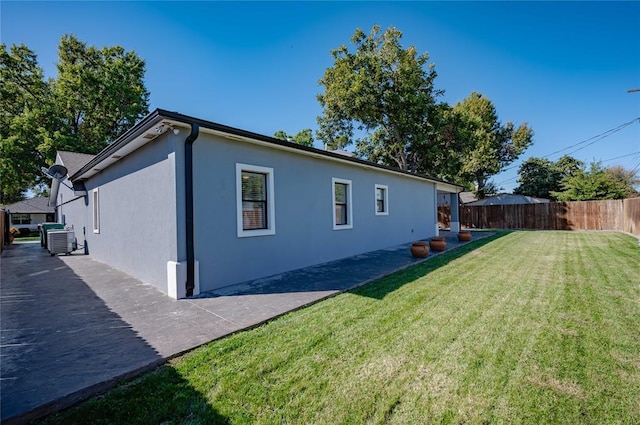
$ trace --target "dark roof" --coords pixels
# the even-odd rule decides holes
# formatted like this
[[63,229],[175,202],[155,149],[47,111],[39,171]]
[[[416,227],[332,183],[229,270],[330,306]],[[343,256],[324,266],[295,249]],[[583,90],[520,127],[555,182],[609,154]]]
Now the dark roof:
[[95,157],[95,155],[65,151],[58,151],[57,154],[59,155],[63,165],[67,168],[69,177],[74,174]]
[[107,161],[116,152],[137,138],[144,137],[145,133],[157,125],[159,121],[166,120],[197,126],[218,132],[249,139],[277,146],[293,149],[312,154],[345,161],[370,167],[394,172],[462,188],[461,186],[439,179],[424,175],[420,175],[363,160],[355,157],[346,156],[341,154],[305,146],[236,128],[162,109],[156,109],[141,120],[102,151],[75,173],[69,173],[70,179],[74,181],[83,179],[83,175],[89,172],[102,162]]
[[529,204],[549,203],[551,201],[549,199],[539,198],[529,196],[513,194],[500,194],[489,197],[473,202],[465,204],[467,206],[496,205],[506,205]]
[[17,202],[6,207],[5,208],[11,213],[27,213],[31,214],[44,213],[54,213],[56,209],[48,206],[48,197],[37,197]]
[[460,200],[463,204],[467,204],[471,202],[477,201],[477,199],[474,193],[472,192],[460,192],[459,196]]

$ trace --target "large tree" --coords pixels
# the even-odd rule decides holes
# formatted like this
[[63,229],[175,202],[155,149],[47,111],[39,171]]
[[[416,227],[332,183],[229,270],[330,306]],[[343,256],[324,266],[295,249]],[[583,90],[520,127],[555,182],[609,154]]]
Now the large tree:
[[40,166],[44,165],[45,159],[37,147],[47,138],[53,128],[50,113],[51,94],[42,69],[38,64],[36,54],[24,45],[14,45],[9,49],[2,43],[0,54],[0,101],[2,105],[0,121],[0,203],[5,204],[12,203],[22,199],[24,191],[40,182]]
[[333,149],[339,149],[355,142],[357,155],[374,162],[395,166],[403,170],[417,171],[420,163],[419,152],[429,148],[415,149],[411,148],[427,143],[433,130],[429,120],[436,107],[436,98],[443,93],[434,88],[433,82],[437,75],[433,64],[428,63],[429,57],[427,53],[418,54],[414,45],[404,49],[400,43],[402,32],[392,27],[381,33],[380,26],[374,26],[368,35],[358,28],[350,40],[355,48],[351,49],[344,45],[331,52],[334,62],[333,66],[327,69],[319,82],[325,91],[317,96],[324,113],[317,119],[319,126],[317,137]]
[[1,118],[0,139],[2,154],[0,192],[1,202],[10,202],[21,199],[25,191],[37,187],[43,177],[39,171],[40,167],[54,162],[56,150],[68,150],[85,153],[97,153],[147,113],[149,94],[144,85],[145,62],[133,52],[128,52],[119,46],[104,47],[100,49],[87,45],[71,35],[65,35],[60,42],[56,77],[45,81],[42,70],[38,65],[35,53],[23,45],[12,46],[8,52],[6,45],[2,45],[0,74],[2,78],[0,91],[5,112]]
[[490,177],[498,173],[505,167],[517,159],[533,142],[533,130],[525,123],[517,127],[510,120],[503,125],[498,119],[497,112],[492,102],[482,94],[473,92],[469,97],[455,105],[453,109],[460,121],[457,135],[465,148],[458,153],[463,155],[463,161],[460,171],[460,177],[475,184],[477,197],[481,198],[485,197],[485,187]]
[[519,186],[514,189],[514,193],[519,194],[543,198],[548,198],[555,199],[553,193],[562,191],[561,183],[565,177],[573,175],[581,170],[584,165],[581,161],[567,155],[563,155],[558,161],[554,162],[547,159],[532,157],[523,162],[519,168],[518,173],[518,180]]

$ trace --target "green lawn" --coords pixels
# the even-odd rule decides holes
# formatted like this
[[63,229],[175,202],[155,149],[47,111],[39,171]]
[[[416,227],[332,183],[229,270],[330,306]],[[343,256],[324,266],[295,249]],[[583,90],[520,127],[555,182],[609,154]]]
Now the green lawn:
[[418,266],[280,318],[258,328],[208,344],[106,394],[58,416],[48,418],[49,423],[157,423],[328,424],[422,423],[640,424],[640,250],[637,239],[618,233],[556,232],[511,232],[468,244],[464,248],[437,257]]

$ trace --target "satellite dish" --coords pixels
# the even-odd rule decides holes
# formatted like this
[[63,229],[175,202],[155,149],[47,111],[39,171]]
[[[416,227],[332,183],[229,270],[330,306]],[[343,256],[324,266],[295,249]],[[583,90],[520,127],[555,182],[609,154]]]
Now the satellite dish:
[[54,164],[48,169],[46,174],[55,179],[59,181],[63,180],[67,175],[68,171],[67,168],[62,165],[56,164]]

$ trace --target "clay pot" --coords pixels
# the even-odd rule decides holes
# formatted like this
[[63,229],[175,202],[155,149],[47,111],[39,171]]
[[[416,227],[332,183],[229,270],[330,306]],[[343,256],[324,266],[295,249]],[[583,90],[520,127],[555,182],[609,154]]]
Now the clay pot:
[[442,237],[432,237],[430,240],[430,246],[431,250],[436,251],[444,251],[446,248],[446,240]]
[[468,230],[460,230],[458,234],[458,240],[463,242],[470,241],[472,237],[471,234],[472,233]]
[[429,247],[428,247],[426,242],[414,242],[411,246],[411,252],[414,257],[419,258],[426,258],[429,252]]

